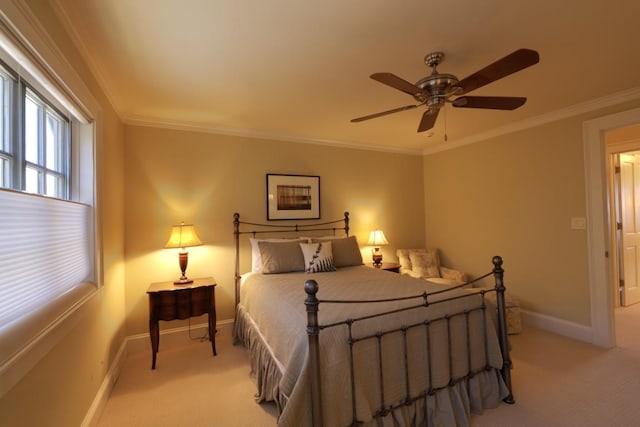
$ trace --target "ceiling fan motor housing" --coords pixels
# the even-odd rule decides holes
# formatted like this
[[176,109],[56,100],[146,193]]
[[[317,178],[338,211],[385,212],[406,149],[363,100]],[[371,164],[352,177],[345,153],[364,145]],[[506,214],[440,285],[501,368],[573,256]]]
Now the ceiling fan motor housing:
[[425,102],[429,105],[443,105],[447,98],[456,93],[456,85],[459,81],[456,76],[449,74],[442,74],[436,73],[417,81],[416,86],[422,90],[422,93],[417,94],[413,97],[420,102]]
[[459,81],[457,77],[451,74],[442,74],[437,72],[437,66],[443,61],[445,56],[443,52],[433,52],[426,55],[424,59],[425,64],[432,68],[432,74],[418,81],[415,85],[422,90],[422,93],[414,95],[415,99],[426,104],[430,107],[441,108],[448,98],[458,92],[456,85]]

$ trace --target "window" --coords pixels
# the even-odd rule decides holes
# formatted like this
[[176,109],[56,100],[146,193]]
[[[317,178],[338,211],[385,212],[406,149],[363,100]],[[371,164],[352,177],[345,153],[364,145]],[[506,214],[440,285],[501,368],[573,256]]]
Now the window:
[[0,67],[0,98],[3,107],[0,113],[0,187],[11,187],[11,174],[10,174],[13,156],[12,155],[12,149],[10,129],[10,116],[8,107],[11,103],[12,98],[11,93],[11,89],[13,85],[12,77]]
[[[47,99],[28,86],[23,79],[14,77],[14,72],[6,65],[0,68],[2,111],[0,122],[2,137],[2,144],[0,152],[0,171],[1,175],[0,186],[67,200],[70,194],[69,188],[70,178],[69,158],[71,149],[70,120],[56,109]],[[17,94],[21,94],[16,102]]]
[[50,106],[35,94],[28,89],[24,98],[24,116],[25,178],[25,191],[60,198],[68,198],[68,175],[69,127],[68,120],[57,112]]
[[[12,9],[10,4],[0,15],[0,343],[0,397],[8,390],[73,327],[85,302],[95,294],[100,276],[96,238],[97,220],[96,207],[95,148],[97,133],[92,118],[99,109],[99,105],[76,73],[50,44],[51,39],[40,33],[41,29],[24,20],[19,9]],[[18,23],[8,21],[10,15],[15,15]],[[22,34],[29,34],[34,37],[27,41]]]

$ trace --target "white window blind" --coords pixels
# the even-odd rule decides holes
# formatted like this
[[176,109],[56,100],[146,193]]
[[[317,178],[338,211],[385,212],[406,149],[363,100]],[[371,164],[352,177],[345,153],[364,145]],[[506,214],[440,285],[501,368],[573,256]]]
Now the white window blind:
[[93,282],[93,239],[91,235],[92,226],[91,213],[92,209],[89,205],[7,190],[0,190],[0,336],[26,316],[33,315],[84,282]]

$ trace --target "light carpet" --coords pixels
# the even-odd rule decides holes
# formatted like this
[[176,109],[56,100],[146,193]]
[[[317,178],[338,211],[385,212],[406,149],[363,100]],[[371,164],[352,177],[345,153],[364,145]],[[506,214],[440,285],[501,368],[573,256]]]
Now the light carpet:
[[640,324],[640,305],[616,311],[617,346],[612,349],[605,349],[537,329],[525,329],[523,334],[511,337],[512,349],[511,354],[514,366],[512,373],[513,386],[516,403],[512,405],[502,404],[498,408],[487,411],[481,416],[474,416],[472,426],[477,427],[505,427],[509,426],[536,427],[540,426],[551,427],[597,427],[640,426],[640,406],[637,402],[637,395],[640,391],[640,334],[636,331]]
[[229,328],[222,328],[216,336],[217,356],[213,357],[210,341],[194,340],[183,345],[163,349],[161,340],[155,370],[151,370],[151,352],[139,352],[128,356],[98,423],[98,427],[198,427],[202,426],[221,427],[276,426],[277,411],[274,404],[257,404],[253,399],[257,387],[250,374],[250,360],[243,346],[233,346]]
[[[617,348],[605,349],[536,329],[526,328],[521,335],[511,336],[515,405],[504,404],[472,418],[472,427],[531,426],[622,427],[640,425],[640,406],[637,402],[637,395],[640,391],[640,335],[636,332],[640,324],[640,304],[616,311]],[[249,375],[249,360],[244,348],[231,345],[231,336],[222,333],[217,336],[218,357],[212,357],[210,343],[196,341],[177,347],[164,349],[158,353],[157,370],[150,370],[150,352],[129,355],[98,423],[100,427],[190,426],[235,427],[275,426],[277,412],[273,404],[258,404],[252,399],[256,389],[254,381]]]

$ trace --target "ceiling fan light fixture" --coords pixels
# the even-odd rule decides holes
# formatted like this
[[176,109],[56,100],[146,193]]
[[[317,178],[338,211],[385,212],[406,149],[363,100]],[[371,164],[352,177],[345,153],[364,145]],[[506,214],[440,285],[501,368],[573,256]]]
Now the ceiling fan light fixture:
[[[424,60],[427,65],[432,68],[432,73],[418,81],[415,85],[389,72],[371,74],[372,79],[412,96],[419,104],[394,109],[353,119],[352,122],[359,122],[413,108],[423,105],[427,105],[427,109],[423,115],[417,132],[425,132],[434,126],[439,110],[449,101],[453,107],[506,110],[511,110],[521,107],[527,100],[523,97],[479,96],[466,96],[467,93],[533,65],[539,62],[539,55],[536,51],[528,49],[519,49],[461,80],[451,74],[439,73],[436,68],[444,59],[444,52],[433,52],[426,55]],[[449,98],[458,96],[453,101]]]

